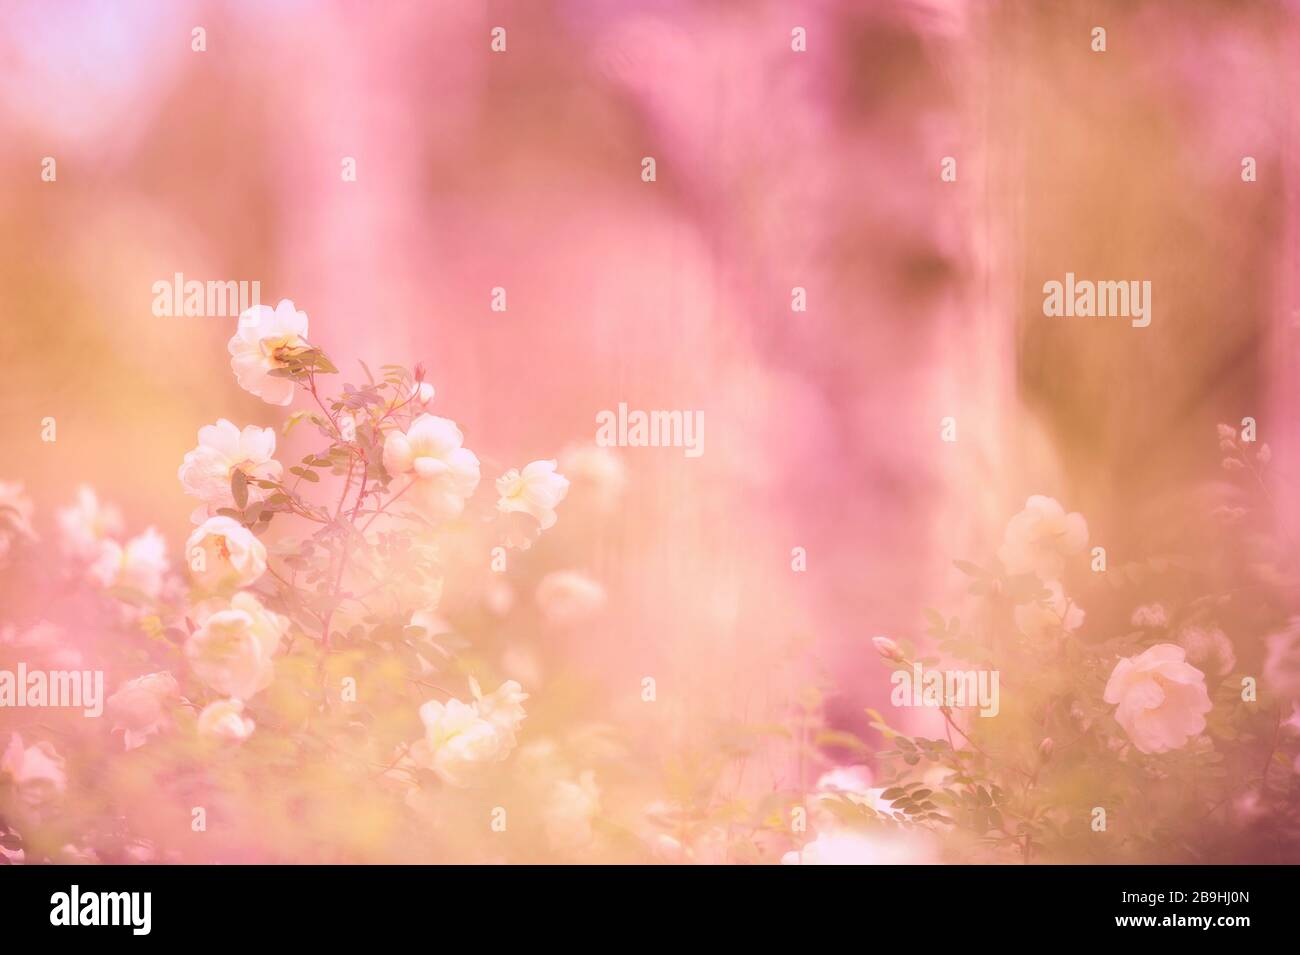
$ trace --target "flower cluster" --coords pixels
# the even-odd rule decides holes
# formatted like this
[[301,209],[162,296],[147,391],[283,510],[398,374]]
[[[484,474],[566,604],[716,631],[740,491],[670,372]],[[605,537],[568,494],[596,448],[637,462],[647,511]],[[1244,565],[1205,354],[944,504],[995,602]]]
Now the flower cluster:
[[[449,569],[470,581],[452,554],[476,548],[494,580],[482,598],[496,616],[509,614],[514,594],[487,553],[528,548],[555,527],[571,484],[552,459],[498,471],[494,500],[477,502],[482,464],[455,421],[429,412],[436,393],[422,371],[391,364],[329,394],[323,381],[342,373],[310,339],[307,314],[284,301],[245,311],[228,346],[231,368],[241,388],[277,409],[305,399],[277,428],[220,419],[200,427],[176,474],[181,488],[195,503],[178,561],[168,556],[167,536],[154,526],[130,536],[120,511],[85,485],[56,517],[58,544],[89,620],[107,619],[121,634],[89,642],[85,661],[61,627],[48,623],[0,630],[0,655],[105,666],[120,675],[102,710],[119,760],[144,755],[182,781],[196,757],[245,775],[223,781],[226,788],[257,786],[265,799],[311,800],[325,775],[370,783],[378,800],[398,778],[407,811],[428,812],[429,799],[487,784],[519,747],[528,696],[517,679],[499,679],[496,691],[484,695],[475,673],[539,670],[526,647],[504,643],[495,667],[462,635],[473,591],[452,601],[452,621],[442,615]],[[69,843],[45,831],[55,810],[66,813],[73,792],[94,783],[79,778],[81,759],[66,756],[64,737],[34,741],[25,730],[0,741],[0,841],[7,861],[156,857],[149,839],[122,836],[120,824]],[[572,627],[598,613],[606,598],[602,586],[579,571],[563,568],[541,575],[535,593],[544,618]],[[32,501],[18,483],[0,482],[0,566],[41,545]],[[546,825],[558,831],[589,825],[596,802],[550,797]],[[600,450],[571,451],[581,476],[608,495],[613,467]],[[295,462],[284,450],[305,433],[318,441]],[[463,679],[470,689],[468,703],[444,687],[446,679]],[[579,776],[578,793],[595,792],[590,770]],[[556,782],[527,770],[554,797]],[[277,782],[263,786],[253,782],[269,772]]]

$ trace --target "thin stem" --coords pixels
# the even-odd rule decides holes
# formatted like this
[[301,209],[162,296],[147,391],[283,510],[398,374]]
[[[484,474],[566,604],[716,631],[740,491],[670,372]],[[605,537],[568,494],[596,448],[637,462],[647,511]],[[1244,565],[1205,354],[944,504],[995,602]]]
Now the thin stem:
[[[978,753],[991,763],[997,765],[997,761],[981,748],[952,720],[949,708],[943,705],[940,710],[949,726],[954,730]],[[1010,763],[1006,763],[1008,767],[1031,781],[1035,780],[1035,775],[1029,773]]]

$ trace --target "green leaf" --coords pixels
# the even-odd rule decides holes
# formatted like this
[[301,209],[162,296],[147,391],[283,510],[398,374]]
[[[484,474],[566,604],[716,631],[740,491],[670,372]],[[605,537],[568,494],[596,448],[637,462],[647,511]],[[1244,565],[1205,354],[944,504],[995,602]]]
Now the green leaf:
[[305,411],[296,411],[282,424],[281,433],[286,436],[292,429],[309,414]]
[[318,350],[311,356],[316,371],[324,373],[338,373],[338,369],[333,364],[323,353]]

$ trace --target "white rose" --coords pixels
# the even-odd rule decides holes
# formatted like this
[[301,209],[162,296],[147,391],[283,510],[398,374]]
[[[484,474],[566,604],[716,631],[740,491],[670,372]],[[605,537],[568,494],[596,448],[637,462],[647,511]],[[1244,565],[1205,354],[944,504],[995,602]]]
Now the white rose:
[[197,583],[210,590],[245,587],[256,581],[266,570],[266,548],[256,536],[236,520],[225,516],[218,516],[207,519],[187,539],[186,550],[192,575]]
[[277,353],[281,350],[307,346],[308,320],[306,313],[295,310],[292,300],[282,300],[274,309],[264,305],[253,306],[240,315],[238,331],[228,342],[232,368],[241,387],[271,404],[288,405],[292,402],[295,385],[291,379],[271,376],[270,372],[287,364]]
[[412,745],[410,754],[416,763],[435,772],[445,783],[463,788],[471,783],[474,773],[483,765],[504,758],[508,748],[497,726],[480,715],[475,705],[452,699],[445,704],[433,700],[420,706],[419,715],[425,727],[425,737]]
[[165,576],[170,566],[166,554],[165,539],[153,528],[148,528],[141,534],[122,544],[114,540],[104,540],[100,542],[98,555],[86,570],[93,581],[106,588],[121,587],[132,589],[156,599],[161,593]]
[[1005,530],[1003,543],[998,554],[1008,572],[1013,574],[1034,573],[1044,580],[1055,580],[1063,572],[1066,558],[1082,551],[1089,541],[1086,522],[1080,513],[1068,513],[1055,499],[1036,495],[1029,498],[1024,509],[1010,520]]
[[255,727],[254,720],[243,715],[244,703],[238,699],[228,699],[213,702],[204,708],[197,720],[197,731],[200,735],[231,742],[241,742],[250,737]]
[[196,676],[207,685],[224,696],[248,699],[269,685],[274,675],[273,660],[289,627],[287,618],[268,610],[251,594],[244,592],[232,597],[228,609],[209,611],[205,608],[199,627],[190,637],[185,646],[185,653]]
[[498,508],[503,513],[520,512],[530,514],[538,521],[542,529],[547,529],[555,524],[557,517],[555,508],[565,498],[571,482],[556,471],[557,464],[556,460],[539,460],[526,465],[522,471],[513,468],[496,480],[496,487],[499,495]]
[[171,723],[169,707],[171,702],[179,697],[179,686],[170,672],[161,671],[133,679],[124,684],[106,701],[106,709],[114,721],[113,730],[123,729],[125,749],[130,750],[143,745],[147,738],[159,732]]
[[506,681],[493,693],[486,696],[482,695],[478,682],[471,677],[471,685],[480,715],[496,726],[507,749],[511,749],[516,745],[518,732],[522,723],[526,716],[522,703],[529,698],[529,694],[523,692],[520,684],[513,680]]
[[[273,459],[276,447],[275,429],[246,426],[242,431],[227,419],[220,419],[214,424],[200,428],[198,434],[199,446],[186,453],[177,475],[186,493],[203,502],[192,514],[192,521],[200,523],[220,508],[235,507],[235,502],[231,490],[231,479],[234,471],[242,470],[248,478],[279,480],[282,474],[282,465]],[[248,492],[249,501],[260,501],[270,494],[268,490],[249,485]]]
[[1184,648],[1171,644],[1157,644],[1133,658],[1120,658],[1105,687],[1104,698],[1107,703],[1118,704],[1115,717],[1138,749],[1145,753],[1161,753],[1181,747],[1203,730],[1206,724],[1205,715],[1212,707],[1206,687],[1204,674],[1186,662]]
[[463,434],[452,420],[422,413],[405,432],[393,430],[386,436],[383,452],[384,467],[400,486],[395,488],[425,516],[433,520],[443,520],[457,517],[463,509],[465,500],[474,493],[480,478],[478,458],[463,446]]
[[102,542],[123,533],[124,527],[120,511],[112,505],[100,503],[96,493],[89,485],[82,485],[77,489],[76,503],[55,513],[60,532],[60,542],[65,554],[75,559],[89,561],[98,556]]

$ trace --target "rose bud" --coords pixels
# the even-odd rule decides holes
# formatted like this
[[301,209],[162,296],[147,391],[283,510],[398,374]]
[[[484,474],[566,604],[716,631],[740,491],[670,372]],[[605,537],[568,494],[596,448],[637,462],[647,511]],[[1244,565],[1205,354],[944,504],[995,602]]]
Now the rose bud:
[[902,651],[892,639],[882,636],[872,637],[872,643],[879,654],[884,658],[897,661],[903,661],[904,657]]

